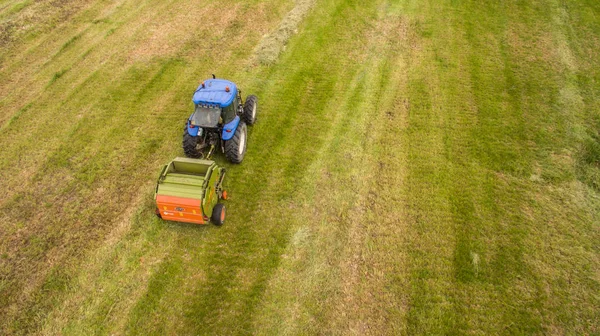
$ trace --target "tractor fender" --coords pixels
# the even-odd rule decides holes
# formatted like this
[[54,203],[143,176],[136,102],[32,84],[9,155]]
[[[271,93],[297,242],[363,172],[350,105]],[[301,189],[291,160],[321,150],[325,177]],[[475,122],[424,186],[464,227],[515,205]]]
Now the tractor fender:
[[[196,136],[198,136],[201,128],[198,126],[193,126],[191,123],[191,117],[190,117],[187,122],[187,126],[186,126],[188,134],[195,137]],[[201,133],[200,135],[202,135]]]
[[235,117],[232,121],[228,123],[223,126],[222,136],[222,140],[230,140],[234,135],[238,125],[239,125],[240,120],[240,116],[235,116]]

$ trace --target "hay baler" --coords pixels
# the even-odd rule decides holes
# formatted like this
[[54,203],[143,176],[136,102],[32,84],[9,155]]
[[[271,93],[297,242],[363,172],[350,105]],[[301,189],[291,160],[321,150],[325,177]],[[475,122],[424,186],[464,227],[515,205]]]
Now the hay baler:
[[165,220],[201,224],[206,224],[210,221],[217,225],[222,225],[225,220],[225,206],[219,200],[227,198],[227,193],[223,189],[222,184],[225,174],[225,169],[218,166],[214,161],[178,157],[164,166],[158,179],[155,193],[156,209],[156,215]]

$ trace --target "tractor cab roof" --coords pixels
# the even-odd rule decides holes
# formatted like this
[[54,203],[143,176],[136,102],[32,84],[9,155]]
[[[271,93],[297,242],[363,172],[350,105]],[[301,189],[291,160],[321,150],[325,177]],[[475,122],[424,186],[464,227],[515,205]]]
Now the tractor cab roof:
[[232,82],[221,79],[208,79],[199,85],[193,96],[193,101],[195,105],[200,104],[215,105],[224,108],[230,105],[237,95],[237,86]]

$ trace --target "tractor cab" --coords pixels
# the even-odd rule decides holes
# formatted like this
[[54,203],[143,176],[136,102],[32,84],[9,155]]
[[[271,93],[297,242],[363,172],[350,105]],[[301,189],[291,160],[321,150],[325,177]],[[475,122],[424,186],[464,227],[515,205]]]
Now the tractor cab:
[[210,79],[202,83],[195,92],[192,99],[195,105],[195,109],[194,113],[190,119],[192,125],[207,128],[215,128],[233,121],[237,114],[240,105],[237,88],[235,84],[229,81],[220,79]]
[[196,104],[194,113],[191,117],[190,122],[192,126],[198,126],[204,128],[217,128],[221,120],[221,108],[214,105]]

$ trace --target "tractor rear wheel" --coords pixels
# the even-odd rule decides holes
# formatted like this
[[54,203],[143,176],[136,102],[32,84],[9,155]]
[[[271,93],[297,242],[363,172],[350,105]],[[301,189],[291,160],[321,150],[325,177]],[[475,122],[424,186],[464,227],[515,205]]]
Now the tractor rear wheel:
[[224,224],[226,212],[224,204],[219,203],[214,206],[213,211],[211,216],[211,220],[215,225],[220,226]]
[[244,110],[242,116],[244,121],[249,125],[253,125],[256,121],[258,98],[254,95],[249,95],[246,99],[244,106]]
[[245,155],[246,149],[247,132],[247,128],[246,124],[242,121],[240,121],[238,127],[237,127],[233,137],[229,140],[225,142],[225,154],[228,160],[234,163],[241,163]]
[[198,142],[201,138],[197,136],[195,137],[190,135],[187,131],[187,127],[185,128],[183,138],[182,145],[186,156],[192,158],[200,158],[202,157],[202,153],[198,148]]

